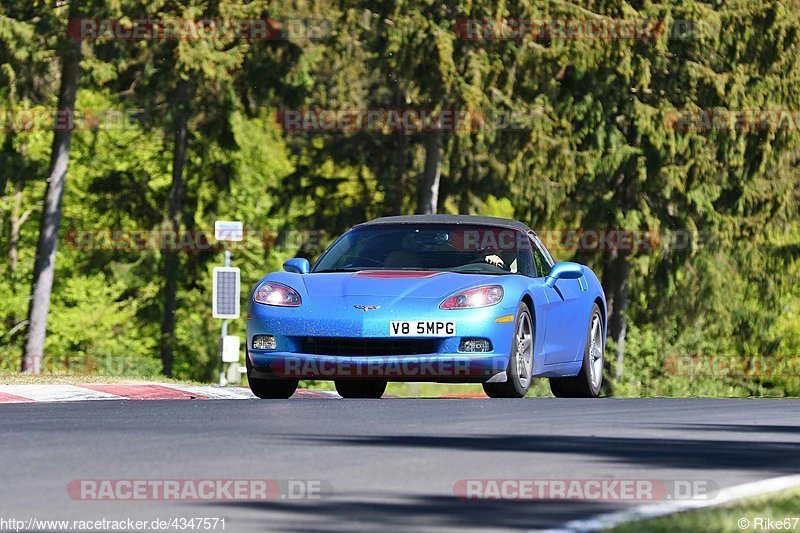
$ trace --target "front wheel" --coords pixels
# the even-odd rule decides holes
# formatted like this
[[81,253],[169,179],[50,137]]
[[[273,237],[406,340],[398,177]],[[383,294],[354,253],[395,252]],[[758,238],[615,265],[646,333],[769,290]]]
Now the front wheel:
[[344,398],[381,398],[384,393],[387,386],[387,381],[383,380],[335,380],[335,387],[338,394]]
[[251,377],[253,370],[248,353],[245,354],[249,388],[254,395],[260,399],[288,399],[294,394],[298,386],[299,380],[275,380],[263,379]]
[[577,376],[562,378],[550,378],[550,388],[554,396],[566,398],[591,398],[598,397],[601,389],[603,378],[603,369],[605,341],[603,331],[603,323],[599,307],[596,303],[593,305],[582,366]]
[[534,338],[534,329],[531,314],[525,303],[521,303],[518,307],[511,352],[506,372],[507,381],[498,383],[484,383],[483,388],[486,395],[492,398],[523,398],[531,385],[533,362]]
[[294,394],[298,386],[298,380],[276,380],[254,379],[249,378],[248,381],[250,389],[255,396],[261,399],[288,399]]

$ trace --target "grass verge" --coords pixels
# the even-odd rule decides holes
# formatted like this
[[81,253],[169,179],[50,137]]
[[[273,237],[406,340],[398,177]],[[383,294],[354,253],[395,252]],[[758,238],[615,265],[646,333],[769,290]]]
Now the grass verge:
[[655,519],[636,522],[620,526],[611,530],[616,533],[632,533],[645,532],[664,533],[710,531],[726,533],[746,531],[766,531],[777,530],[800,531],[800,488],[753,498],[729,505],[686,512]]
[[[418,382],[389,382],[385,395],[407,398],[434,398],[439,397],[472,395],[482,398],[486,397],[480,384],[471,384]],[[552,397],[547,379],[535,379],[532,384],[526,397]],[[334,381],[300,381],[300,387],[318,390],[335,391]]]
[[33,375],[16,372],[0,371],[0,384],[7,385],[59,384],[69,384],[73,385],[88,384],[142,384],[153,383],[183,385],[205,385],[203,383],[186,380],[177,380],[168,378],[162,375],[130,378],[122,376],[89,375],[62,373],[44,373],[37,375]]

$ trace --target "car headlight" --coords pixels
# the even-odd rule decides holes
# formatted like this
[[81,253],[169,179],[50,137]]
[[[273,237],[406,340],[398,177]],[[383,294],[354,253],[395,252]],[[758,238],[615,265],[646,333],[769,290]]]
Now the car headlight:
[[449,297],[442,302],[439,307],[442,309],[461,309],[485,307],[495,305],[502,300],[504,293],[502,286],[496,285],[491,285],[472,288],[458,293]]
[[267,305],[289,307],[296,307],[300,306],[302,301],[298,292],[286,285],[275,282],[265,282],[258,286],[254,293],[253,298],[255,302]]

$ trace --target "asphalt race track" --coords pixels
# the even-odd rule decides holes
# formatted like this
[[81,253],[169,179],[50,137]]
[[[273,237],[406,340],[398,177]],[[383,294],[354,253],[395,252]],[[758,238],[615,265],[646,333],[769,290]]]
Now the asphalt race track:
[[[625,508],[636,503],[616,501],[515,501],[458,499],[453,490],[461,479],[575,479],[702,480],[724,487],[760,479],[800,472],[800,400],[652,399],[559,400],[417,399],[349,400],[307,399],[283,401],[114,401],[0,405],[0,518],[77,520],[126,519],[141,520],[202,517],[225,518],[225,531],[308,530],[404,530],[535,529],[555,527],[574,519]],[[72,480],[254,479],[319,481],[324,489],[316,499],[275,498],[269,501],[87,501],[71,497],[67,489]]]

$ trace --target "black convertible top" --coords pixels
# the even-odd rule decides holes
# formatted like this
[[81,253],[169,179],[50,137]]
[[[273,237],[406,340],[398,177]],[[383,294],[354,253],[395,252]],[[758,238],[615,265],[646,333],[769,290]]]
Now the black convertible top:
[[435,214],[428,215],[390,216],[375,219],[355,226],[356,227],[390,224],[436,224],[459,225],[476,225],[496,227],[512,229],[522,231],[526,233],[532,231],[529,227],[521,222],[503,218],[465,215]]

